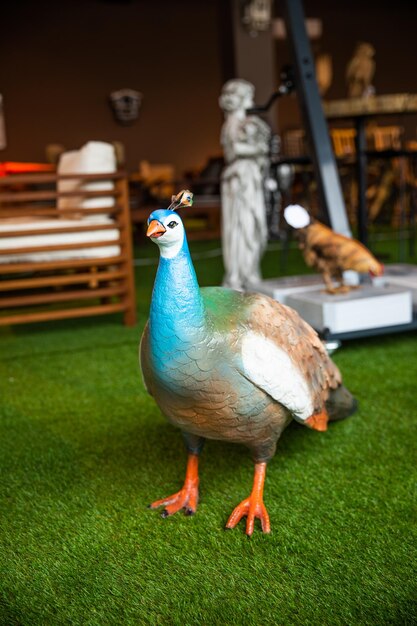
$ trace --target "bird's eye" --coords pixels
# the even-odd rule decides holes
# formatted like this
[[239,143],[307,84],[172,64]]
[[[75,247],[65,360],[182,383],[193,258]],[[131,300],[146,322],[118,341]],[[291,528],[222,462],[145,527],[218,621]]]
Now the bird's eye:
[[171,221],[168,225],[168,227],[172,229],[176,227],[179,224],[175,221]]

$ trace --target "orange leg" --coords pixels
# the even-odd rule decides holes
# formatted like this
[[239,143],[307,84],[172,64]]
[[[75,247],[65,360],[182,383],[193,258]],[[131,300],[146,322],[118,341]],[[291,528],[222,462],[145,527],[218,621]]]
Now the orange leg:
[[186,515],[192,515],[196,512],[198,500],[198,487],[199,483],[198,470],[198,455],[189,453],[188,457],[186,473],[184,484],[180,491],[164,499],[158,500],[149,505],[149,508],[154,509],[163,506],[162,517],[166,517],[173,514],[183,508]]
[[264,461],[263,463],[256,463],[252,491],[249,497],[244,500],[234,509],[227,522],[226,527],[228,529],[234,528],[244,516],[247,516],[246,527],[246,535],[251,536],[254,530],[255,518],[260,518],[262,530],[265,534],[271,531],[269,516],[263,501],[263,491],[267,465]]

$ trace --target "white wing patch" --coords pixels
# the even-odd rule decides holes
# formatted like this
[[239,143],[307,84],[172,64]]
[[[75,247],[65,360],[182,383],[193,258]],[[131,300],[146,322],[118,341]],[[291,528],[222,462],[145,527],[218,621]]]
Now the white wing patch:
[[245,377],[246,376],[278,402],[286,407],[293,415],[295,419],[303,421],[309,418],[313,412],[313,401],[306,381],[285,351],[277,346],[270,340],[252,331],[244,337],[242,344],[242,357]]

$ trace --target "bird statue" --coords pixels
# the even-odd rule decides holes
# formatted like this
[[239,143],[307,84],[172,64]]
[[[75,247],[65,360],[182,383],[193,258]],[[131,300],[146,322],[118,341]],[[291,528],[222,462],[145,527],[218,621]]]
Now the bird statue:
[[[361,273],[369,273],[373,276],[381,276],[384,271],[384,267],[365,246],[356,240],[337,233],[310,216],[306,209],[298,205],[288,205],[284,211],[284,217],[288,224],[296,230],[300,249],[308,266],[313,267],[321,273],[328,294],[346,293],[357,286],[344,284],[343,271],[352,270]],[[332,280],[336,280],[339,284],[335,285]]]
[[348,97],[359,97],[373,95],[374,91],[372,84],[372,80],[375,72],[375,62],[374,58],[375,50],[373,46],[369,43],[364,42],[357,44],[354,54],[347,66],[346,73],[346,78]]
[[356,409],[356,400],[342,384],[340,372],[328,355],[316,332],[293,310],[261,294],[249,294],[223,287],[199,287],[190,255],[183,223],[175,209],[192,203],[192,194],[186,190],[174,197],[170,208],[154,210],[148,218],[147,236],[159,246],[160,258],[152,295],[149,319],[141,337],[140,358],[144,384],[167,419],[182,431],[188,453],[188,459],[184,484],[178,492],[149,505],[152,510],[163,506],[162,518],[183,510],[187,516],[196,513],[199,494],[198,462],[205,440],[212,439],[244,444],[251,450],[255,466],[253,485],[250,495],[235,508],[227,521],[226,528],[233,528],[246,515],[246,534],[251,536],[257,518],[264,533],[270,533],[270,520],[262,498],[267,464],[274,455],[280,435],[293,418],[305,426],[321,431],[326,431],[328,419],[344,419]]

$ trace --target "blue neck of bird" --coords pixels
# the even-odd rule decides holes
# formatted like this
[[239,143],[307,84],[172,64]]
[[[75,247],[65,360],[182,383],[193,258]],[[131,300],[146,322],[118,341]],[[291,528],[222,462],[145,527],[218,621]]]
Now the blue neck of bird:
[[151,348],[154,355],[166,356],[178,349],[178,345],[193,344],[201,340],[204,332],[204,311],[200,291],[195,272],[190,256],[186,239],[179,253],[173,258],[160,258],[152,296],[150,315],[150,330]]

